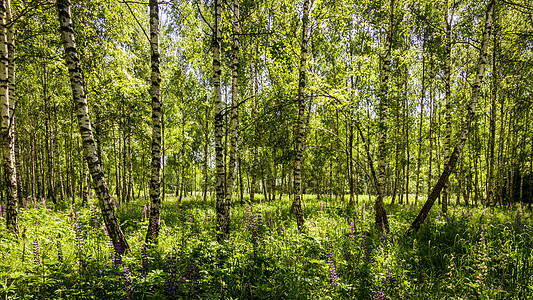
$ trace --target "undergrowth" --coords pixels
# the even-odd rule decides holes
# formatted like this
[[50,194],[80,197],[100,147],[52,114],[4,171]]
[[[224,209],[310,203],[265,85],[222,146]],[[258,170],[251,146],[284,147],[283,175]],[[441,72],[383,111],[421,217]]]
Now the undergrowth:
[[384,233],[374,228],[372,208],[369,201],[360,201],[353,215],[347,216],[341,200],[307,196],[303,199],[308,235],[299,235],[287,197],[278,202],[242,203],[236,201],[232,211],[232,231],[230,239],[221,243],[216,242],[214,202],[203,203],[200,198],[190,197],[178,203],[175,198],[167,198],[162,209],[160,239],[158,245],[144,244],[149,206],[145,198],[117,205],[116,212],[131,248],[123,257],[115,252],[107,236],[95,202],[85,207],[62,203],[54,207],[51,202],[26,199],[19,213],[20,238],[16,238],[6,231],[5,226],[0,226],[0,296],[4,299],[327,299],[526,299],[533,294],[533,284],[531,218],[525,206],[517,205],[494,209],[454,207],[446,217],[434,212],[429,216],[419,232],[409,237],[405,233],[419,208],[412,205],[387,205],[391,231]]

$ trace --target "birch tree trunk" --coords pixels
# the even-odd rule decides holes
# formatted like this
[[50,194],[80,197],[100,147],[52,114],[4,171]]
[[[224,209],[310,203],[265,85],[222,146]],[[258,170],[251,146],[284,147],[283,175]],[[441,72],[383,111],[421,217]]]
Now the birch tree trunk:
[[377,177],[376,188],[377,196],[375,202],[375,225],[379,228],[383,230],[389,231],[389,225],[383,201],[385,189],[386,179],[387,151],[388,152],[386,140],[387,140],[387,125],[389,109],[388,89],[388,85],[390,70],[394,24],[394,0],[390,1],[389,23],[386,40],[385,55],[382,60],[381,78],[380,82],[378,112],[378,158]]
[[11,93],[10,95],[9,61],[9,56],[8,45],[13,39],[12,29],[7,26],[11,21],[11,9],[9,0],[3,0],[0,4],[0,110],[1,122],[0,126],[1,132],[1,145],[4,179],[6,186],[6,221],[7,229],[17,235],[19,231],[18,224],[18,210],[17,183],[14,150],[13,119],[11,115],[10,107]]
[[146,236],[146,242],[152,242],[157,243],[160,226],[160,211],[161,207],[160,190],[161,149],[161,112],[160,83],[161,79],[159,61],[160,63],[159,44],[159,9],[157,0],[149,0],[150,14],[150,33],[151,55],[151,90],[150,90],[152,102],[152,143],[151,147],[152,153],[151,169],[150,192],[151,203],[149,227]]
[[232,97],[231,118],[230,122],[231,130],[231,135],[229,157],[229,162],[226,186],[226,190],[224,208],[224,214],[227,221],[224,225],[223,232],[229,238],[230,230],[231,206],[236,165],[237,139],[238,113],[238,79],[239,57],[238,59],[239,51],[239,40],[240,30],[239,21],[240,7],[239,0],[233,0],[233,40],[232,53],[233,57],[232,68]]
[[19,142],[16,123],[15,112],[15,41],[10,0],[6,0],[6,23],[12,23],[6,28],[8,56],[8,70],[9,92],[9,101],[11,125],[12,137],[14,145],[15,173],[17,189],[17,197],[14,199],[18,202],[18,206],[22,206],[22,190],[23,182],[21,174],[23,174],[22,169],[20,155]]
[[418,203],[418,199],[420,183],[420,174],[422,147],[422,128],[424,111],[425,89],[425,62],[424,43],[422,46],[422,68],[421,89],[420,110],[418,128],[419,129],[418,136],[418,141],[417,164],[417,169],[416,173],[417,175],[415,193],[415,207]]
[[476,108],[482,81],[485,71],[485,67],[487,63],[487,50],[490,36],[492,29],[492,20],[495,4],[495,0],[489,0],[480,51],[475,82],[472,87],[471,101],[468,107],[466,118],[462,125],[461,134],[454,149],[451,154],[449,160],[446,164],[438,181],[432,190],[426,202],[417,217],[412,224],[409,232],[418,230],[421,224],[428,215],[432,206],[439,195],[444,185],[455,165],[461,153],[469,134],[472,122],[475,116]]
[[213,36],[213,78],[214,92],[215,114],[215,151],[216,185],[215,183],[216,197],[217,231],[219,232],[216,238],[220,241],[226,239],[230,236],[224,230],[229,227],[229,221],[225,213],[225,178],[224,155],[223,136],[224,116],[222,107],[221,90],[221,34],[219,26],[221,20],[222,8],[221,0],[215,0],[215,20]]
[[109,191],[103,172],[100,161],[97,155],[95,142],[93,136],[91,122],[89,118],[85,88],[78,57],[72,25],[69,0],[57,0],[56,5],[57,5],[60,27],[60,31],[65,52],[65,60],[69,71],[73,100],[76,104],[77,108],[77,114],[81,137],[83,141],[84,155],[88,163],[90,172],[94,183],[103,217],[108,233],[114,244],[115,250],[119,253],[123,253],[129,250],[129,245],[121,229],[117,218],[116,218]]
[[292,208],[297,220],[297,225],[301,234],[306,232],[305,222],[302,208],[301,199],[302,194],[301,189],[301,171],[303,155],[305,128],[304,130],[305,118],[304,114],[305,106],[305,100],[306,70],[307,46],[309,35],[309,28],[308,28],[310,9],[310,0],[304,0],[303,6],[302,27],[302,37],[300,63],[299,74],[298,101],[298,127],[296,139],[296,154],[294,172],[294,182],[293,191],[294,195]]
[[[450,154],[451,124],[451,93],[450,89],[451,69],[451,25],[452,19],[449,15],[448,4],[447,0],[444,5],[445,5],[445,26],[446,30],[445,65],[444,73],[445,93],[445,133],[444,156],[444,161],[447,162],[449,160]],[[449,182],[446,180],[443,187],[442,204],[441,208],[443,214],[447,214],[448,194]]]

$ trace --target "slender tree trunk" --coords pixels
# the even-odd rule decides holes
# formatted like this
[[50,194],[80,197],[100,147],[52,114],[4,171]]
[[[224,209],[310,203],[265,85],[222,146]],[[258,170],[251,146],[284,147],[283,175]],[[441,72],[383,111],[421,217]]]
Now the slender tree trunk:
[[[444,156],[444,161],[448,162],[450,154],[451,126],[451,112],[451,91],[450,86],[451,82],[451,41],[452,19],[449,15],[448,0],[444,3],[445,9],[445,23],[446,33],[445,60],[444,76],[445,90],[445,133]],[[442,196],[442,203],[441,209],[443,214],[447,214],[448,196],[449,181],[446,180],[443,187]]]
[[239,40],[240,30],[239,21],[240,7],[239,0],[233,0],[233,24],[232,67],[232,84],[231,89],[232,93],[231,114],[230,127],[231,125],[231,134],[228,172],[226,180],[226,188],[224,206],[224,217],[225,221],[222,229],[226,238],[228,238],[230,233],[231,207],[232,198],[236,165],[237,145],[238,108],[238,99],[239,95],[238,90],[239,52]]
[[161,107],[161,145],[162,159],[160,159],[161,163],[161,172],[162,170],[161,179],[161,194],[162,192],[161,201],[164,202],[165,200],[166,193],[166,189],[165,164],[166,159],[165,148],[165,118],[164,120],[165,115],[163,110]]
[[389,80],[392,48],[394,24],[394,0],[391,0],[389,10],[389,21],[385,47],[386,51],[381,63],[381,73],[379,93],[378,114],[378,156],[377,179],[376,189],[377,195],[375,202],[375,225],[382,230],[390,231],[387,217],[383,202],[386,186],[387,147],[387,126],[389,111]]
[[[258,88],[258,80],[257,76],[258,70],[257,61],[255,61],[254,67],[252,73],[253,73],[252,92],[252,107],[251,118],[254,122],[253,127],[254,129],[252,138],[253,148],[251,170],[250,191],[250,203],[254,203],[256,184],[258,158],[258,143],[257,138],[258,128],[257,123],[255,119],[256,117],[257,95],[259,93]],[[257,57],[257,43],[256,45],[255,53]],[[252,69],[252,66],[249,67]]]
[[452,152],[449,160],[444,167],[443,171],[437,183],[431,192],[427,200],[416,219],[414,221],[409,231],[413,230],[416,231],[419,229],[421,224],[428,215],[432,206],[440,193],[445,183],[454,167],[467,139],[475,114],[477,102],[479,95],[487,61],[487,50],[490,36],[492,29],[492,20],[495,4],[495,0],[489,0],[487,9],[483,35],[477,68],[476,78],[472,88],[472,92],[471,101],[468,107],[467,115],[462,127],[461,134],[453,151]]
[[495,147],[496,117],[496,106],[498,90],[498,68],[497,64],[498,60],[497,58],[498,54],[498,47],[497,34],[494,34],[494,43],[492,61],[493,68],[492,71],[492,82],[491,105],[490,110],[489,139],[488,143],[489,153],[489,159],[487,171],[487,205],[491,206],[495,205],[494,188],[494,165],[495,155],[494,151]]
[[16,123],[15,112],[15,39],[12,18],[11,5],[10,0],[5,0],[6,14],[6,22],[12,23],[6,28],[8,65],[9,97],[9,106],[11,123],[12,137],[14,145],[15,172],[17,189],[17,196],[15,200],[18,202],[18,207],[23,205],[22,199],[23,197],[22,192],[23,180],[19,146],[19,142]]
[[207,196],[208,182],[209,182],[208,177],[208,159],[209,137],[209,105],[207,104],[207,100],[206,98],[205,115],[205,126],[204,131],[205,139],[204,148],[203,169],[203,177],[204,181],[203,190],[203,198],[204,204],[207,200]]
[[161,102],[160,87],[161,77],[160,73],[159,32],[159,8],[157,0],[149,0],[150,14],[150,34],[151,56],[151,88],[150,92],[152,100],[152,143],[151,150],[152,154],[151,167],[150,192],[151,204],[149,225],[145,240],[149,242],[157,243],[160,227],[160,212],[161,208],[160,189],[161,151]]
[[214,92],[215,114],[215,154],[216,176],[216,185],[215,183],[216,197],[217,231],[221,232],[216,236],[219,241],[229,238],[229,234],[225,231],[230,225],[230,221],[227,217],[225,211],[225,178],[224,155],[223,132],[224,119],[223,106],[221,95],[221,44],[222,40],[221,35],[220,25],[222,10],[222,5],[221,0],[215,0],[214,6],[215,10],[214,30],[213,39],[213,78]]
[[88,110],[84,84],[78,57],[72,25],[69,0],[57,0],[57,6],[60,26],[60,30],[65,51],[65,59],[68,67],[73,97],[73,99],[77,106],[77,115],[84,148],[84,154],[88,163],[92,178],[95,184],[104,221],[109,235],[114,243],[115,251],[122,253],[130,249],[128,243],[121,229],[113,208],[108,187],[102,170],[101,163],[97,155],[95,142],[92,132],[91,123],[88,114]]
[[243,206],[244,204],[244,190],[242,170],[242,160],[240,156],[238,158],[238,165],[239,179],[239,183],[240,201]]
[[354,184],[354,180],[353,153],[353,125],[351,121],[348,121],[349,140],[348,151],[348,173],[349,185],[350,195],[348,205],[348,215],[352,215],[353,212],[355,207],[355,199],[354,195],[355,193]]
[[294,178],[293,191],[294,195],[292,207],[294,213],[296,217],[298,229],[301,233],[305,233],[307,231],[304,223],[305,222],[302,208],[301,199],[302,195],[301,188],[301,170],[303,155],[305,129],[304,128],[305,120],[304,116],[305,104],[306,69],[307,51],[307,45],[309,37],[309,30],[308,26],[309,22],[310,6],[310,0],[304,0],[303,6],[302,27],[302,38],[300,58],[299,78],[298,99],[298,127],[296,139],[296,154],[294,172]]
[[12,41],[13,37],[12,29],[6,26],[12,21],[11,14],[10,0],[3,0],[0,4],[0,93],[1,139],[0,137],[2,152],[4,181],[6,185],[6,221],[7,229],[17,235],[19,234],[18,221],[18,209],[17,180],[15,162],[13,126],[13,119],[10,113],[10,102],[12,98],[10,94],[9,61],[9,45]]

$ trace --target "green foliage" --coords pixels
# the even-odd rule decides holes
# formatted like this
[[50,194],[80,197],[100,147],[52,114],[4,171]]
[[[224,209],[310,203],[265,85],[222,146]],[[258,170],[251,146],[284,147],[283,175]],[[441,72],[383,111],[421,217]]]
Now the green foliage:
[[[0,246],[0,296],[10,299],[74,298],[81,299],[119,299],[132,296],[138,299],[210,298],[221,299],[253,298],[266,299],[300,299],[309,298],[332,299],[370,299],[382,292],[387,299],[458,299],[462,297],[481,299],[522,299],[533,292],[531,266],[533,237],[530,231],[532,225],[530,217],[519,221],[515,218],[517,208],[498,209],[486,215],[482,208],[451,207],[449,218],[432,214],[417,234],[408,238],[403,234],[419,208],[408,205],[388,205],[391,233],[383,234],[373,227],[373,213],[367,199],[356,207],[354,216],[345,216],[342,204],[326,198],[304,197],[304,205],[309,231],[307,235],[299,235],[288,199],[283,196],[282,201],[233,207],[231,239],[221,243],[216,242],[214,211],[211,200],[204,204],[199,196],[191,196],[178,203],[172,198],[163,204],[160,242],[156,245],[146,245],[143,238],[148,226],[143,210],[145,202],[139,199],[117,208],[117,214],[130,242],[131,251],[120,258],[111,252],[100,218],[87,206],[71,216],[72,208],[57,210],[41,205],[21,212],[20,224],[24,234],[17,240],[2,227]],[[332,286],[330,256],[339,283]],[[81,240],[76,236],[76,219],[81,227]]]

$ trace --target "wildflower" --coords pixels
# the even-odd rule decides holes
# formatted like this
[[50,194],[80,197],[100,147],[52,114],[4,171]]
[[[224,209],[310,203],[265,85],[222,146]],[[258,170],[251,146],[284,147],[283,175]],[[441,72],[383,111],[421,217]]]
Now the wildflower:
[[370,250],[367,246],[366,236],[363,233],[361,241],[362,248],[365,253],[367,258],[373,263],[377,262],[373,256],[371,254]]
[[258,232],[255,215],[253,217],[252,215],[251,224],[252,240],[254,248],[255,249],[258,245]]
[[378,300],[383,300],[385,299],[385,295],[383,291],[379,291],[374,297],[373,299]]
[[452,279],[453,275],[454,270],[455,272],[455,267],[454,256],[455,255],[451,254],[450,263],[448,266],[448,271],[447,276],[448,274],[448,279],[450,283],[447,287],[450,289],[453,289],[452,283],[453,283]]
[[81,221],[78,212],[74,212],[74,227],[76,239],[76,244],[78,252],[79,251],[81,251],[82,243],[83,236],[82,235]]
[[149,262],[147,254],[146,245],[143,245],[141,252],[141,257],[143,273],[146,274],[149,272]]
[[352,242],[355,240],[355,221],[353,221],[350,226],[349,237]]
[[166,270],[168,275],[167,284],[167,294],[171,299],[178,298],[178,282],[176,278],[177,271],[177,267],[176,264],[177,260],[175,256],[171,256],[167,258],[167,265]]
[[34,263],[37,265],[40,265],[40,254],[39,243],[37,239],[35,239],[33,246]]
[[332,242],[330,239],[327,251],[327,258],[329,266],[330,277],[331,283],[332,286],[336,286],[338,284],[338,280],[336,270],[334,263],[333,256],[333,247]]
[[486,236],[484,223],[482,226],[480,239],[478,243],[477,250],[477,255],[476,259],[478,263],[479,273],[477,274],[475,282],[481,284],[479,285],[483,285],[484,279],[485,278],[487,277],[488,273],[488,269],[487,264],[488,260],[487,251],[487,246],[485,242],[485,238]]
[[128,267],[126,266],[124,269],[124,273],[122,277],[124,281],[124,285],[123,290],[126,294],[125,298],[123,299],[128,300],[132,300],[133,298],[134,290],[132,286],[131,275]]

